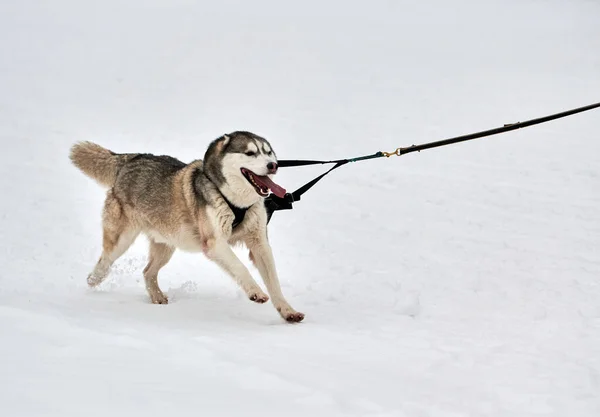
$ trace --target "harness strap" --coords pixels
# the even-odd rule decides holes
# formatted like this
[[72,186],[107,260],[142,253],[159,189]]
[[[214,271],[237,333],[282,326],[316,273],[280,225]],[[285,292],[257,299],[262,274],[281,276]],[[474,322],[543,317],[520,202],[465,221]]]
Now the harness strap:
[[400,156],[409,153],[438,147],[461,142],[494,135],[543,123],[600,107],[600,103],[593,104],[562,112],[522,122],[504,124],[502,127],[423,144],[419,145],[413,145],[409,147],[401,147],[392,152],[377,152],[373,154],[355,158],[325,161],[315,160],[281,160],[277,162],[280,167],[287,167],[334,163],[335,165],[323,174],[312,180],[292,193],[286,193],[283,199],[272,194],[265,200],[265,205],[267,212],[267,224],[275,210],[281,210],[292,209],[292,203],[300,200],[302,194],[312,187],[325,176],[335,169],[349,162],[353,162],[395,155]]
[[[217,190],[223,199],[227,204],[234,215],[234,219],[232,223],[232,230],[236,228],[237,226],[243,222],[246,213],[250,207],[242,208],[237,206],[230,202],[215,184],[216,191]],[[212,180],[207,176],[208,180],[212,182]],[[200,171],[198,168],[197,172],[199,173]]]
[[245,208],[241,208],[234,205],[222,194],[223,198],[228,205],[230,209],[231,209],[234,215],[234,219],[232,223],[232,230],[236,228],[238,225],[242,223],[245,217],[246,212],[248,211],[249,207]]
[[293,208],[292,203],[301,199],[301,195],[303,194],[312,187],[325,176],[335,169],[351,161],[348,160],[326,161],[305,160],[282,160],[277,162],[280,167],[302,166],[307,165],[334,163],[336,164],[330,169],[304,185],[292,193],[286,193],[283,198],[279,197],[274,194],[272,194],[265,199],[265,207],[267,211],[267,224],[268,224],[274,211],[281,210],[288,210]]

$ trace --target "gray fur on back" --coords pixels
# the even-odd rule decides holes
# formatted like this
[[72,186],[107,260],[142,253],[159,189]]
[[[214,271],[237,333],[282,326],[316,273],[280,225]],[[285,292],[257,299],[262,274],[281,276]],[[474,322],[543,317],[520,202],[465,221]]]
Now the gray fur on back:
[[158,156],[150,154],[139,154],[130,159],[119,171],[114,188],[115,195],[122,203],[134,206],[140,210],[146,212],[158,211],[160,205],[169,205],[172,201],[173,181],[176,173],[186,167],[185,163],[169,156]]

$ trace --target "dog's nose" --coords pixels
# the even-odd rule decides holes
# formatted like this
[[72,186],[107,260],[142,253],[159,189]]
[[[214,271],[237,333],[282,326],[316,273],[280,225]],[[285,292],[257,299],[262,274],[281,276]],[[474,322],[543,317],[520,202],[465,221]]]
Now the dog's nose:
[[267,168],[269,171],[269,173],[273,174],[277,172],[278,167],[276,163],[272,162],[270,162],[267,164]]

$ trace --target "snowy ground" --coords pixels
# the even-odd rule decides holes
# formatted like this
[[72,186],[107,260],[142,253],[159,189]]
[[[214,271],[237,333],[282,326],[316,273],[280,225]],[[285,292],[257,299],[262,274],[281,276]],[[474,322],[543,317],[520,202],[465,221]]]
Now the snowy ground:
[[[600,416],[600,114],[598,110],[500,136],[392,159],[370,161],[341,168],[309,192],[293,211],[276,213],[269,229],[285,295],[307,318],[297,326],[281,321],[272,307],[248,302],[225,275],[199,255],[177,253],[159,277],[172,302],[167,306],[149,305],[142,281],[146,244],[143,237],[117,264],[111,278],[98,290],[88,290],[84,280],[100,252],[102,190],[68,164],[68,149],[76,140],[94,140],[118,152],[166,153],[188,161],[201,156],[209,140],[234,129],[252,130],[270,139],[282,159],[351,157],[489,128],[595,102],[600,100],[600,3],[592,1],[409,1],[199,2],[176,0],[82,2],[74,0],[2,2],[0,8],[0,371],[2,416],[330,416]],[[277,181],[291,190],[322,171],[322,167],[283,169]]]

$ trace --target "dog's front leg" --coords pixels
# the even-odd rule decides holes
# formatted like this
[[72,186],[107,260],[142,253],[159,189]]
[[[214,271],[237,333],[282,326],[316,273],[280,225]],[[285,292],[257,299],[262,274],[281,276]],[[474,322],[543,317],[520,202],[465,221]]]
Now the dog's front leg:
[[227,242],[222,239],[210,239],[206,244],[206,248],[205,253],[207,257],[216,263],[232,277],[245,292],[248,295],[249,299],[258,303],[265,303],[269,298],[260,288],[253,278],[248,270],[244,265],[237,257]]
[[286,321],[291,322],[301,322],[304,318],[304,314],[296,311],[292,308],[283,295],[281,289],[275,266],[274,259],[271,248],[266,237],[252,242],[247,242],[250,252],[250,258],[259,271],[274,305],[277,310]]

